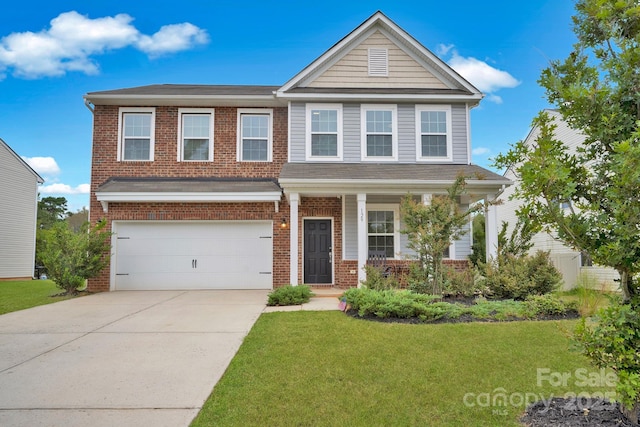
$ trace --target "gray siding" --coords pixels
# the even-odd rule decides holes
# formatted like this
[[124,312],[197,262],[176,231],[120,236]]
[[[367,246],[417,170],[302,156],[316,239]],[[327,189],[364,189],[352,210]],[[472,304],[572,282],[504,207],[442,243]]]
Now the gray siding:
[[452,142],[453,162],[457,164],[469,164],[468,153],[468,141],[466,109],[466,104],[454,104],[452,107]]
[[343,162],[356,163],[361,161],[361,123],[360,104],[343,104]]
[[290,118],[289,137],[290,141],[289,154],[292,162],[305,162],[305,120],[306,108],[305,103],[291,103],[289,110]]
[[344,197],[344,208],[343,237],[344,259],[347,260],[357,260],[358,256],[357,243],[357,197],[354,195],[350,195]]
[[[397,104],[398,114],[398,163],[416,163],[416,117],[414,104]],[[361,123],[360,104],[343,104],[343,161],[349,163],[356,163],[361,161]],[[452,139],[453,163],[460,164],[469,164],[468,151],[467,112],[465,104],[453,104],[451,113],[452,127]],[[305,162],[305,157],[306,108],[304,103],[291,103],[290,112],[290,158],[292,162]]]
[[400,163],[416,163],[416,129],[415,120],[416,114],[415,109],[415,105],[411,104],[400,104],[398,107],[398,159]]
[[35,176],[4,144],[0,143],[0,201],[0,249],[0,278],[19,278],[32,277],[34,272],[35,240],[37,195],[37,180]]

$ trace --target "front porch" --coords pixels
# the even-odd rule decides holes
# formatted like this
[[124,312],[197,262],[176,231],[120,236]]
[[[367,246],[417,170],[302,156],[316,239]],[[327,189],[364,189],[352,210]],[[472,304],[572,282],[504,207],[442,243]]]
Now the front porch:
[[[400,200],[409,193],[427,205],[435,194],[444,194],[459,175],[467,176],[467,193],[458,200],[462,209],[468,209],[470,204],[485,200],[494,201],[503,188],[512,182],[501,176],[474,165],[432,164],[408,164],[286,163],[281,172],[279,181],[289,205],[290,246],[289,251],[290,283],[344,287],[356,287],[366,279],[365,267],[371,250],[384,251],[388,262],[396,264],[406,263],[412,254],[407,245],[408,237],[401,233]],[[495,257],[497,252],[497,221],[495,206],[486,208],[486,239],[487,257]],[[467,233],[449,247],[448,262],[466,260],[471,251],[471,225],[469,222]],[[311,229],[322,224],[325,231],[317,233]]]

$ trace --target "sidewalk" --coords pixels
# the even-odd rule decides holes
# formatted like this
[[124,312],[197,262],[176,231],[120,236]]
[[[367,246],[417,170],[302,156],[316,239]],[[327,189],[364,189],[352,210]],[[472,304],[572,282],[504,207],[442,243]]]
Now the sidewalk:
[[338,298],[344,291],[344,290],[333,288],[329,288],[327,289],[311,289],[314,295],[309,302],[301,305],[283,306],[268,306],[264,309],[263,313],[293,311],[329,311],[333,310],[340,311]]

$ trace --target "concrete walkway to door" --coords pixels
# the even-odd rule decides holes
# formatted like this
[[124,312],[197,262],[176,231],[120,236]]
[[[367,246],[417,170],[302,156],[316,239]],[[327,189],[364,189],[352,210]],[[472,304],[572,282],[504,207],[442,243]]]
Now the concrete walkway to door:
[[7,426],[187,426],[197,414],[216,383],[224,372],[246,335],[265,308],[267,291],[129,291],[97,294],[7,314],[0,316],[0,426]]

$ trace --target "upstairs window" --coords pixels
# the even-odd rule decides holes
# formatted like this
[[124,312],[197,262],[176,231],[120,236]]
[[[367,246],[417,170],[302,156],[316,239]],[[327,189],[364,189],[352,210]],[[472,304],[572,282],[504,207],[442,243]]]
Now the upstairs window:
[[197,109],[179,109],[179,151],[179,161],[213,161],[213,110]]
[[451,110],[450,106],[435,106],[417,106],[416,111],[417,149],[417,160],[452,160],[452,149]]
[[342,160],[342,105],[317,105],[307,104],[307,160]]
[[272,157],[272,109],[244,109],[238,111],[238,133],[239,137],[238,144],[238,161],[260,161],[264,162],[271,161]]
[[155,114],[155,109],[143,108],[121,108],[119,112],[119,140],[118,160],[127,161],[152,161],[154,152]]
[[364,105],[361,107],[362,129],[362,159],[378,161],[385,160],[397,160],[397,110],[396,106],[384,106]]

